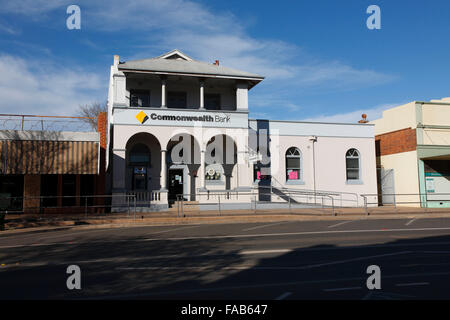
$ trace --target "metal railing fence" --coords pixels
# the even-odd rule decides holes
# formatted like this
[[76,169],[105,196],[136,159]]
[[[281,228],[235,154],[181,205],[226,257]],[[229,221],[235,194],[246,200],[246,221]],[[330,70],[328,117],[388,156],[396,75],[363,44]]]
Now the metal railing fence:
[[[386,193],[382,194],[362,194],[361,196],[364,202],[363,208],[367,216],[372,212],[375,212],[378,208],[392,207],[395,212],[410,210],[412,212],[419,212],[424,211],[425,213],[430,212],[437,212],[442,211],[442,209],[450,208],[450,193]],[[389,198],[393,202],[380,204],[383,197]],[[378,199],[372,202],[367,199],[371,198]]]
[[88,117],[55,116],[29,115],[7,114],[0,114],[0,126],[1,130],[15,130],[22,131],[26,130],[45,131],[95,131],[96,118]]
[[90,215],[112,213],[113,211],[122,212],[126,212],[128,216],[133,213],[136,218],[136,195],[131,194],[111,195],[90,195],[68,196],[27,196],[19,197],[5,196],[0,194],[0,215],[24,215],[29,214],[41,216],[55,214],[84,214],[86,218]]
[[[220,216],[225,210],[239,211],[242,213],[273,213],[274,210],[281,209],[293,214],[299,211],[298,209],[303,209],[308,208],[318,210],[323,213],[328,214],[335,215],[335,199],[331,195],[318,192],[314,193],[297,190],[285,193],[284,201],[275,202],[270,200],[261,200],[258,190],[254,190],[247,192],[242,192],[231,190],[213,190],[215,191],[197,192],[195,195],[191,194],[177,194],[175,204],[177,213],[177,217],[185,217],[187,212],[197,212],[204,211],[215,212]],[[186,199],[196,199],[193,201]]]

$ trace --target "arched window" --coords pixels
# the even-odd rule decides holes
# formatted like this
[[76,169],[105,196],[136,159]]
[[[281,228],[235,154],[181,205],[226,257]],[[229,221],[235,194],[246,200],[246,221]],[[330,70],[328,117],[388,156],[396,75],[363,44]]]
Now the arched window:
[[360,178],[360,155],[357,149],[352,148],[347,151],[346,156],[346,176],[347,180],[359,180]]
[[292,147],[287,150],[286,155],[286,181],[293,181],[300,180],[301,157],[301,154],[299,149],[294,147]]
[[129,155],[129,165],[134,166],[149,166],[150,164],[150,152],[148,148],[145,144],[139,143],[138,143],[131,148]]

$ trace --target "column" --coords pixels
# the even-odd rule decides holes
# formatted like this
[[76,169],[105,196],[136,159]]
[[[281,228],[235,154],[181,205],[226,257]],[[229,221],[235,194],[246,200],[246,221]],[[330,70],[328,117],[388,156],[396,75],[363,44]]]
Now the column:
[[200,109],[202,110],[206,109],[204,107],[204,85],[205,83],[203,79],[200,79]]
[[160,179],[161,191],[166,191],[167,189],[167,173],[166,154],[166,150],[161,150],[161,168]]
[[126,98],[127,94],[126,85],[126,79],[125,75],[121,74],[115,74],[113,75],[114,87],[114,103],[118,105],[129,106],[129,102]]
[[126,163],[125,161],[126,153],[125,149],[112,149],[113,155],[112,164],[113,168],[112,185],[112,209],[111,207],[112,212],[125,212],[128,208],[128,199],[126,196],[127,192],[126,175]]
[[200,166],[198,171],[198,175],[200,178],[200,190],[202,191],[206,191],[206,187],[205,172],[206,174],[205,167],[206,167],[205,160],[205,150],[201,150],[200,157]]
[[161,108],[167,108],[166,101],[166,79],[165,77],[161,77]]
[[112,188],[113,193],[126,193],[126,185],[125,181],[126,177],[126,165],[125,161],[126,151],[121,149],[113,149],[113,173]]
[[243,82],[241,83],[237,83],[236,88],[236,109],[239,110],[248,110],[248,84]]

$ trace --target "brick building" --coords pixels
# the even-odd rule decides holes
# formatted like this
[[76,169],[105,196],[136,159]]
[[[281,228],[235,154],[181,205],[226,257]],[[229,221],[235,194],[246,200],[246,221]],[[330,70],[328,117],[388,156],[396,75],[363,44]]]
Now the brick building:
[[[384,111],[382,118],[371,122],[375,125],[377,163],[379,184],[380,202],[384,204],[392,203],[426,207],[450,207],[450,98],[425,102],[416,101]],[[392,196],[395,192],[396,197]]]
[[[26,120],[42,122],[41,130],[4,130],[0,130],[0,194],[2,210],[31,213],[61,212],[62,207],[66,211],[77,212],[87,205],[100,204],[103,200],[95,199],[91,196],[105,193],[105,152],[107,140],[106,133],[106,113],[101,113],[97,120],[97,128],[86,132],[76,131],[61,131],[44,129],[44,121],[57,122],[80,120],[72,117],[52,117],[20,116],[22,129]],[[8,115],[1,115],[6,126],[18,118]]]

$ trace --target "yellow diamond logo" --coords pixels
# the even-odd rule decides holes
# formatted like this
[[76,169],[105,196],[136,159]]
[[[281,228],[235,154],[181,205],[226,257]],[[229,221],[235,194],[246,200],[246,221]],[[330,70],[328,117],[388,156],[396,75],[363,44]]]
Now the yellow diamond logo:
[[148,117],[145,112],[141,111],[136,115],[137,120],[142,124],[148,119]]

